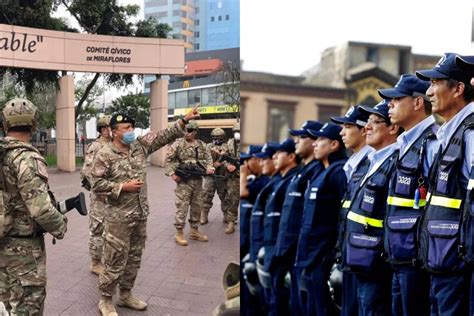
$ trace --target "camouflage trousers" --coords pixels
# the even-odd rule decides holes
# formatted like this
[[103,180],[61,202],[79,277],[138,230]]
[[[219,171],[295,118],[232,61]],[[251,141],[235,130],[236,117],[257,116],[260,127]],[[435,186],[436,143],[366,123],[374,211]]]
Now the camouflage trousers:
[[138,271],[140,267],[142,254],[145,245],[146,235],[146,220],[141,220],[114,222],[109,222],[106,217],[105,224],[105,228],[103,254],[104,272],[99,275],[99,288],[103,295],[107,296],[111,296],[115,295],[117,284],[121,290],[132,290]]
[[100,260],[102,257],[102,252],[104,240],[103,236],[104,228],[104,220],[106,205],[102,199],[92,192],[90,195],[90,202],[89,225],[90,234],[89,243],[89,251],[92,259]]
[[2,301],[11,315],[42,315],[46,293],[46,255],[43,237],[27,238],[20,238],[6,237],[0,241],[0,301]]
[[237,177],[231,177],[227,179],[226,189],[227,187],[227,193],[225,199],[223,203],[223,208],[227,217],[227,221],[236,223],[237,222],[240,197],[240,179]]
[[191,227],[198,228],[199,224],[202,206],[202,185],[203,181],[201,177],[201,179],[190,179],[184,180],[178,183],[175,192],[176,199],[175,204],[177,208],[175,218],[175,222],[174,226],[178,229],[183,229],[185,225],[186,218],[189,210],[190,214],[189,222]]
[[211,177],[207,177],[204,181],[203,196],[202,213],[201,213],[203,217],[207,218],[210,210],[213,205],[213,200],[216,190],[218,195],[221,202],[221,209],[225,220],[227,216],[225,212],[224,203],[227,194],[226,179],[222,179]]

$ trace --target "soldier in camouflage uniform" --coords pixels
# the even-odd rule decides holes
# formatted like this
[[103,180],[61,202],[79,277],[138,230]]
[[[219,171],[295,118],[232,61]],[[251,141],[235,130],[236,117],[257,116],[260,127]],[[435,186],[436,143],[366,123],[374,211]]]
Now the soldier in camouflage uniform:
[[[208,214],[213,204],[212,201],[216,191],[221,201],[221,208],[225,219],[226,215],[223,203],[225,199],[227,189],[226,186],[226,179],[213,177],[208,177],[204,179],[203,200],[203,204],[200,221],[201,225],[204,225],[208,223]],[[219,128],[216,128],[211,131],[212,142],[206,145],[211,153],[216,174],[225,176],[226,171],[221,162],[218,161],[222,154],[227,154],[228,149],[225,140],[225,133],[223,129]]]
[[5,151],[1,170],[3,203],[0,212],[0,231],[4,236],[0,238],[0,298],[12,315],[42,315],[44,302],[46,294],[46,257],[44,241],[44,232],[48,232],[56,238],[62,239],[66,231],[67,218],[57,210],[48,192],[48,174],[45,160],[38,151],[30,143],[31,135],[35,128],[35,117],[36,107],[29,101],[25,99],[14,99],[6,103],[3,113],[3,123],[7,134],[0,144]]
[[[226,234],[232,234],[235,230],[235,225],[237,221],[240,192],[240,171],[238,167],[228,162],[224,162],[224,166],[230,174],[230,175],[227,179],[226,189],[227,187],[227,194],[224,202],[224,206],[226,217],[224,220],[227,224],[225,231]],[[240,123],[236,122],[233,127],[232,130],[234,134],[233,138],[229,139],[227,144],[229,153],[230,156],[238,161],[240,160]]]
[[[103,270],[103,266],[101,261],[103,244],[104,218],[105,210],[106,206],[104,197],[91,192],[90,197],[89,228],[90,232],[89,245],[89,250],[91,257],[90,271],[98,276]],[[90,173],[94,156],[98,150],[111,141],[109,125],[110,117],[106,116],[97,119],[97,131],[99,134],[96,140],[87,147],[83,168],[81,170],[81,177],[82,181],[90,184],[91,180],[91,176]]]
[[99,306],[102,315],[111,316],[117,315],[112,299],[118,285],[120,291],[117,305],[126,307],[136,310],[145,310],[147,306],[145,302],[135,297],[131,293],[140,265],[146,237],[146,224],[149,211],[146,192],[146,183],[147,157],[155,151],[167,144],[182,136],[186,120],[199,116],[196,107],[182,119],[177,122],[171,127],[159,132],[152,131],[135,140],[134,131],[134,120],[123,114],[115,114],[110,121],[110,125],[113,136],[112,142],[104,146],[96,153],[91,170],[92,190],[95,194],[105,197],[106,205],[103,254],[104,272],[99,275],[99,288],[102,294]]
[[175,240],[179,245],[186,246],[187,242],[184,236],[183,230],[185,226],[185,221],[189,210],[190,216],[189,221],[191,228],[190,239],[206,242],[208,241],[208,237],[198,231],[199,224],[202,207],[202,190],[203,180],[201,176],[184,179],[177,175],[176,171],[178,167],[188,165],[199,165],[205,168],[207,174],[213,174],[215,170],[212,165],[212,159],[211,154],[205,143],[197,139],[198,126],[195,121],[190,121],[186,126],[186,133],[184,138],[179,139],[169,147],[166,156],[166,175],[170,176],[177,184],[175,191],[176,199],[176,206],[175,227],[177,231],[175,236]]

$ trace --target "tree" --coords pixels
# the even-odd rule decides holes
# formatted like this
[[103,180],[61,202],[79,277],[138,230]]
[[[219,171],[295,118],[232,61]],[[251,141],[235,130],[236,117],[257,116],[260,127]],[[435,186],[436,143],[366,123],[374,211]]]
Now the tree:
[[150,115],[150,98],[141,93],[139,94],[131,94],[124,96],[122,96],[112,101],[112,106],[108,107],[107,112],[109,114],[118,113],[122,113],[133,118],[135,121],[135,127],[141,128],[145,129],[149,127],[150,123],[149,119]]
[[229,61],[223,64],[220,69],[216,74],[216,81],[222,84],[217,88],[218,98],[225,104],[231,108],[233,113],[236,118],[240,117],[240,66]]

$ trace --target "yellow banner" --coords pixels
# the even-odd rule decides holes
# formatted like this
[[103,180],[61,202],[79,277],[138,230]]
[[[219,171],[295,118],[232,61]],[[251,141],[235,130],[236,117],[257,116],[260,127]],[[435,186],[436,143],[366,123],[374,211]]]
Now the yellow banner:
[[[216,106],[209,106],[199,107],[199,113],[202,114],[212,114],[229,113],[233,113],[238,112],[238,106],[218,105]],[[191,108],[180,108],[178,109],[174,109],[173,113],[175,116],[180,115],[184,115],[193,109]]]

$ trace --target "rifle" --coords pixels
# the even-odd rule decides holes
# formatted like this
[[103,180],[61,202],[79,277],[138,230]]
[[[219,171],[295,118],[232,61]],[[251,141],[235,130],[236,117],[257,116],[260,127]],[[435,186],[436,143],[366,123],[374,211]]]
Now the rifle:
[[240,164],[240,161],[238,159],[234,158],[229,155],[225,154],[222,154],[218,160],[218,162],[227,162],[233,165],[238,168],[239,168]]
[[204,168],[197,165],[191,164],[187,164],[178,167],[175,172],[175,174],[184,180],[191,179],[196,179],[200,178],[204,176],[211,176],[217,178],[225,178],[225,176],[213,174],[207,174],[205,169]]
[[91,189],[91,185],[89,181],[86,176],[84,176],[81,181],[81,187],[83,187],[88,191],[92,190]]
[[87,206],[86,205],[85,196],[83,192],[80,192],[77,196],[64,200],[60,202],[56,202],[56,206],[59,211],[63,214],[65,214],[73,209],[76,209],[80,215],[85,216],[88,214]]

